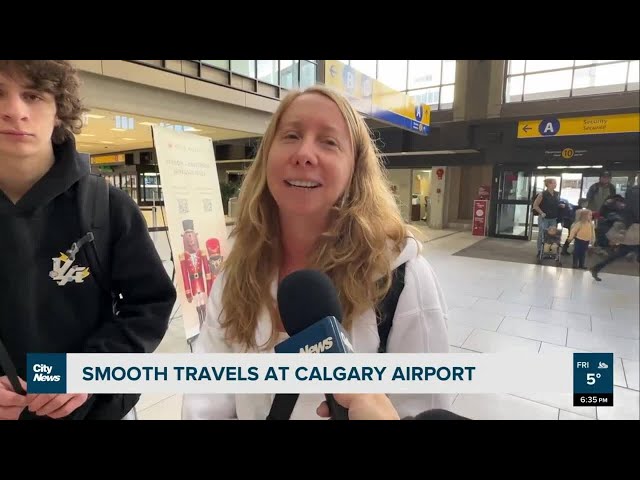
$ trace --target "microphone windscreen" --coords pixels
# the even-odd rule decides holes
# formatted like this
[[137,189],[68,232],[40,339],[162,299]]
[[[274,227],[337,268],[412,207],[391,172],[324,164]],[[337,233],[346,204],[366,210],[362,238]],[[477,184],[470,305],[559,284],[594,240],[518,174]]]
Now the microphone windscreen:
[[278,288],[277,299],[280,316],[284,327],[290,337],[309,327],[318,321],[326,317],[333,316],[340,322],[342,321],[342,310],[337,291],[330,278],[325,274],[316,270],[300,270],[290,274],[284,278]]

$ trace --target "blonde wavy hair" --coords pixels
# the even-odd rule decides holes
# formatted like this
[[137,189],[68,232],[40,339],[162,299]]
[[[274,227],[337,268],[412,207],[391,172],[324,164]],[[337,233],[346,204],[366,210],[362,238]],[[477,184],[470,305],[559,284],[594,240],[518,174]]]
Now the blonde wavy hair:
[[[329,230],[318,239],[308,266],[326,273],[336,286],[343,310],[343,326],[349,330],[355,317],[375,305],[384,297],[391,284],[391,261],[402,251],[409,229],[404,222],[391,192],[379,154],[367,125],[344,97],[323,86],[314,86],[302,91],[294,91],[282,100],[265,133],[255,159],[245,177],[239,197],[237,223],[231,235],[234,239],[234,245],[222,268],[225,272],[222,299],[221,324],[228,342],[240,343],[247,348],[272,346],[275,340],[278,317],[277,306],[271,294],[270,287],[282,259],[278,207],[267,186],[267,159],[282,116],[296,98],[306,94],[320,94],[332,100],[339,108],[348,125],[355,159],[353,173],[348,187],[336,204]],[[259,314],[262,308],[267,308],[274,327],[267,346],[255,346],[255,335]]]

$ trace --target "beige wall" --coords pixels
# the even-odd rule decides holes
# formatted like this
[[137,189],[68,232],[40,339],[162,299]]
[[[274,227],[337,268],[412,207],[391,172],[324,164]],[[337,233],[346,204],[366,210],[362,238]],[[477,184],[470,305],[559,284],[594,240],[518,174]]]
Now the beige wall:
[[398,204],[403,218],[406,222],[410,220],[411,204],[411,173],[411,169],[389,169],[386,171],[389,180],[391,184],[397,186],[396,197],[396,201]]
[[477,197],[478,189],[481,185],[491,186],[492,165],[483,166],[467,166],[461,168],[461,176],[459,190],[459,198],[458,215],[457,219],[471,220],[473,216],[473,200]]
[[461,178],[461,167],[454,166],[456,167],[448,167],[447,171],[446,192],[444,208],[444,222],[443,227],[447,227],[448,223],[455,221],[458,217],[458,213],[460,197],[459,193]]
[[[451,173],[452,167],[436,166],[431,167],[432,175],[430,186],[430,216],[428,222],[429,227],[436,229],[441,229],[446,227],[447,221],[447,211],[449,203],[448,197],[451,190]],[[444,173],[440,180],[436,173],[441,168]],[[440,193],[438,193],[437,189],[440,189]]]
[[269,121],[279,102],[275,100],[190,78],[145,66],[117,60],[84,60],[74,62],[80,70],[82,85],[81,94],[88,107],[101,108],[124,113],[129,113],[249,132],[258,135],[263,134]]

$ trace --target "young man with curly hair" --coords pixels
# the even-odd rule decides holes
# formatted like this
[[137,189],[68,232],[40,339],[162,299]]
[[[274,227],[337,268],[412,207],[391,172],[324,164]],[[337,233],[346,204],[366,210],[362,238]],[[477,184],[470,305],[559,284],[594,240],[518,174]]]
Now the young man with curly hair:
[[[73,134],[79,133],[84,109],[80,101],[78,74],[70,62],[62,60],[0,60],[0,253],[0,419],[123,419],[137,403],[139,395],[38,394],[27,392],[27,353],[145,353],[154,351],[165,334],[176,297],[175,289],[156,251],[138,207],[125,192],[102,184],[104,180],[91,175],[89,161],[77,152]],[[82,220],[89,214],[100,211],[104,209],[102,228]],[[82,204],[87,198],[98,198],[97,205]],[[103,197],[95,197],[95,191],[105,192]]]

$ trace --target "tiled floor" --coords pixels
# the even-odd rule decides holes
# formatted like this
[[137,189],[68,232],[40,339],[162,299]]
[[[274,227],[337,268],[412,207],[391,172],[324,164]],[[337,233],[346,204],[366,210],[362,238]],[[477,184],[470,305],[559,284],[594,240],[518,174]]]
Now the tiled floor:
[[[440,280],[450,308],[449,333],[452,352],[506,352],[603,351],[614,352],[614,407],[573,407],[571,394],[503,395],[458,394],[450,410],[474,419],[558,419],[562,420],[591,419],[640,419],[639,366],[640,283],[638,277],[602,274],[603,282],[595,282],[587,272],[543,266],[478,259],[451,255],[479,240],[468,232],[432,231],[425,229],[426,239],[424,255],[430,261]],[[144,395],[137,410],[140,419],[180,419],[181,395]],[[179,311],[158,351],[164,352],[189,352],[185,340]],[[157,246],[163,259],[171,258],[161,237]]]

